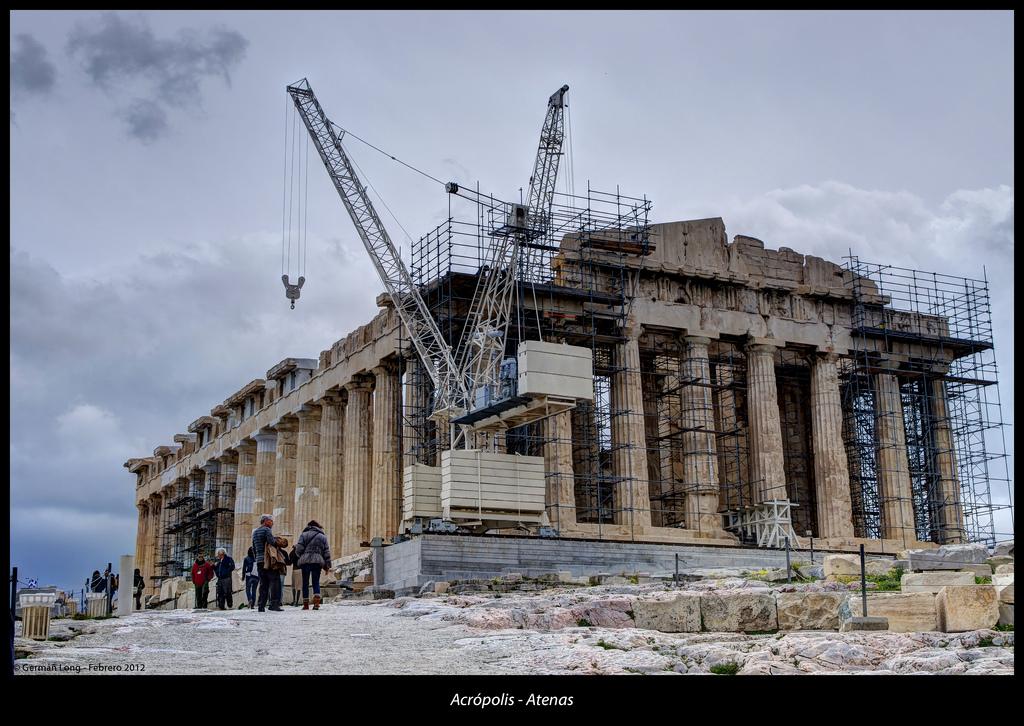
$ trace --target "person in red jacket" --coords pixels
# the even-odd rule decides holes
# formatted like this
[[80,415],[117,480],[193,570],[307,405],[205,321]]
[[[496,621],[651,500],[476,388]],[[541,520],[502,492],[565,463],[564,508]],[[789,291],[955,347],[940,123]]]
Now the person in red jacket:
[[196,609],[206,609],[209,592],[209,583],[215,575],[214,570],[210,563],[206,562],[203,554],[198,554],[191,571],[192,581],[195,587]]

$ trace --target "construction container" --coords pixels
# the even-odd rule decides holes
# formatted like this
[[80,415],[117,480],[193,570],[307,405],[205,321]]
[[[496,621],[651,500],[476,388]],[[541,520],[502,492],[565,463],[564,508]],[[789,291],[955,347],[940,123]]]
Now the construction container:
[[440,468],[440,499],[442,515],[447,520],[492,520],[537,523],[545,511],[545,473],[543,457],[520,456],[473,449],[469,450],[451,450],[442,452],[442,464]]
[[593,369],[593,354],[589,348],[537,341],[524,341],[519,344],[517,351],[518,385],[517,392],[519,396],[545,396],[549,395],[590,401],[594,400]]
[[428,518],[438,518],[442,516],[441,505],[441,468],[420,463],[416,463],[405,467],[403,474],[403,520],[410,520],[417,517]]
[[56,595],[48,593],[19,594],[19,603],[21,607],[22,636],[35,640],[44,640],[48,638],[51,610],[56,600]]

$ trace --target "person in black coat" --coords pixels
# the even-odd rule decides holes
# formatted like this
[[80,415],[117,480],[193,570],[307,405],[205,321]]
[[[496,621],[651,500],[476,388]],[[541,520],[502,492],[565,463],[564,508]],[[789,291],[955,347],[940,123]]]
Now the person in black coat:
[[233,608],[232,595],[232,583],[231,574],[235,569],[235,564],[232,558],[227,555],[225,547],[217,548],[214,564],[214,571],[217,577],[216,588],[217,607],[221,610],[225,610],[225,604],[228,609]]
[[133,583],[135,599],[135,606],[137,610],[142,610],[141,599],[145,586],[145,582],[140,569],[136,568],[134,571],[134,583]]
[[256,564],[254,549],[250,546],[243,562],[243,576],[247,602],[250,609],[254,608],[256,604],[257,588],[260,580]]

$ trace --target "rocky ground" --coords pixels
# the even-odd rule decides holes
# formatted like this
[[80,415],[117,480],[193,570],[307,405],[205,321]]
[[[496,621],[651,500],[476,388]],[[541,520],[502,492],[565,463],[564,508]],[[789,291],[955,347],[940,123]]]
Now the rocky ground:
[[[105,666],[142,674],[252,673],[256,672],[346,674],[705,674],[709,673],[770,674],[857,673],[878,674],[1013,674],[1013,633],[984,630],[958,634],[873,632],[667,633],[633,627],[632,608],[637,597],[656,598],[671,585],[655,584],[554,588],[530,593],[430,595],[373,601],[348,600],[327,604],[318,613],[286,607],[284,612],[155,610],[115,620],[53,620],[50,642],[16,639],[17,666],[53,666],[36,674],[107,672]],[[689,589],[750,587],[750,582],[721,580],[690,584]]]

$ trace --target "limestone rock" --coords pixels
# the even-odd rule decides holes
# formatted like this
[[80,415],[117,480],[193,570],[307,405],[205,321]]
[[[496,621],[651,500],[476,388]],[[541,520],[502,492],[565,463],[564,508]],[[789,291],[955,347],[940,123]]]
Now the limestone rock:
[[700,595],[696,593],[675,592],[669,598],[636,600],[633,607],[634,619],[637,628],[670,632],[701,632],[701,614]]
[[770,592],[744,592],[739,590],[702,593],[700,597],[701,614],[705,631],[746,632],[773,631],[778,629],[778,622],[775,598]]
[[1005,556],[996,556],[987,559],[986,564],[991,565],[993,572],[999,567],[1008,564],[1012,566],[1014,559],[1013,557]]
[[875,559],[867,559],[865,565],[865,571],[866,575],[879,576],[887,575],[893,568],[893,560]]
[[969,572],[973,574],[977,577],[991,577],[993,573],[992,567],[986,563],[983,564],[963,565],[958,569],[963,572]]
[[824,562],[823,569],[825,576],[856,576],[860,574],[860,560],[858,555],[836,554],[838,555],[826,555]]
[[963,545],[943,545],[935,549],[921,549],[907,550],[899,555],[901,559],[906,559],[910,561],[910,569],[917,571],[928,570],[950,570],[969,569],[964,565],[984,565],[989,556],[987,548],[981,544],[965,544]]
[[840,632],[875,631],[884,631],[888,630],[888,623],[887,618],[880,616],[853,616],[843,621],[840,627]]
[[[888,619],[890,632],[931,632],[939,630],[935,602],[936,596],[926,592],[916,593],[870,593],[867,597],[867,611],[869,616],[882,616]],[[852,598],[850,605],[856,614],[860,615],[860,603],[854,601],[858,599],[856,593]]]
[[999,603],[999,618],[998,625],[1005,625],[1014,626],[1014,604]]
[[800,568],[799,571],[799,576],[803,579],[821,579],[825,577],[823,565],[808,565]]
[[435,591],[435,581],[429,580],[420,587],[419,592],[420,595],[430,592]]
[[997,543],[993,549],[992,554],[993,557],[1007,556],[1012,558],[1014,555],[1014,544],[1012,540]]
[[449,581],[442,581],[434,583],[434,592],[438,594],[444,594],[448,592],[450,585]]
[[993,579],[992,583],[997,592],[997,598],[1000,603],[1014,604],[1014,575],[1012,574],[1001,574],[993,575]]
[[1014,566],[1011,562],[1010,564],[1004,564],[1000,565],[995,568],[995,575],[1013,574],[1014,570]]
[[949,586],[942,589],[936,597],[936,607],[940,628],[945,632],[963,632],[994,627],[999,619],[999,610],[996,589],[990,585],[970,585],[968,586]]
[[969,572],[949,571],[934,571],[928,572],[904,574],[901,578],[901,589],[903,593],[922,592],[937,594],[942,587],[950,585],[974,585],[975,581],[973,573]]
[[841,592],[794,592],[792,593],[780,593],[776,596],[778,627],[782,630],[837,630],[839,626],[839,608],[849,597],[847,593]]

